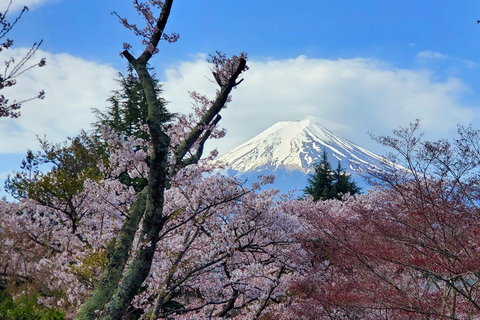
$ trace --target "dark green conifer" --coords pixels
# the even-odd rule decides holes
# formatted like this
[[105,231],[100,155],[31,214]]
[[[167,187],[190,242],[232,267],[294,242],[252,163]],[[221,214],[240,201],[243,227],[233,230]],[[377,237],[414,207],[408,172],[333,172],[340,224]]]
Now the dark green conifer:
[[[106,112],[102,112],[97,109],[93,109],[97,116],[98,121],[92,125],[96,128],[98,136],[101,127],[106,126],[113,130],[125,138],[133,136],[150,141],[150,135],[144,130],[147,123],[148,115],[148,107],[145,94],[141,83],[132,66],[128,64],[126,76],[120,72],[117,81],[122,89],[114,91],[112,96],[107,100],[111,103]],[[119,180],[124,184],[129,186],[133,186],[137,192],[141,191],[148,183],[147,179],[141,178],[130,178],[126,171],[119,176]],[[154,85],[155,94],[162,108],[167,104],[164,99],[160,97],[162,90],[158,80],[153,73],[152,78]],[[162,119],[163,123],[167,123],[173,119],[175,114],[164,112],[165,119]]]
[[361,190],[341,166],[339,161],[336,171],[332,170],[331,164],[328,161],[326,151],[324,151],[320,162],[314,165],[315,172],[308,178],[307,185],[304,190],[304,194],[313,195],[314,201],[331,199],[335,198],[341,200],[344,193],[357,194]]
[[[126,137],[134,136],[148,140],[150,136],[140,126],[145,125],[148,117],[148,108],[144,91],[138,77],[135,73],[131,65],[128,65],[126,75],[119,73],[119,78],[115,79],[122,89],[114,91],[112,96],[107,100],[111,104],[104,113],[94,108],[98,121],[92,125],[98,130],[100,127],[105,125]],[[162,90],[158,79],[153,75],[154,86],[157,99],[161,102],[162,106],[166,105],[165,99],[160,97]],[[174,114],[167,114],[167,118],[165,122],[169,121],[173,118]]]

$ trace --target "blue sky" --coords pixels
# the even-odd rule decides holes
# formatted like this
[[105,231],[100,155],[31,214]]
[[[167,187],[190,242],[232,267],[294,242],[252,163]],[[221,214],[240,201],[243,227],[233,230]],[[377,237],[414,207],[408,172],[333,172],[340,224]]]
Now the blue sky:
[[[329,129],[360,145],[378,153],[386,151],[371,141],[368,132],[386,134],[419,118],[427,137],[434,139],[453,136],[457,124],[480,126],[480,24],[480,5],[479,1],[369,0],[175,0],[166,32],[180,33],[179,41],[173,44],[161,43],[159,54],[150,62],[164,85],[165,95],[173,111],[187,112],[190,106],[188,90],[213,95],[215,88],[207,79],[209,72],[205,59],[207,54],[220,50],[230,55],[244,51],[249,54],[251,68],[245,75],[245,81],[233,94],[233,101],[225,113],[222,121],[228,132],[227,137],[215,143],[221,154],[259,133],[277,121],[302,119],[308,115],[316,117]],[[35,41],[44,40],[38,57],[47,57],[47,66],[30,72],[20,79],[13,90],[1,92],[18,100],[45,89],[46,99],[25,104],[20,119],[0,119],[0,181],[17,168],[27,149],[37,149],[36,135],[58,142],[86,128],[95,120],[89,109],[107,107],[105,100],[116,87],[113,78],[125,69],[126,63],[119,55],[123,42],[130,42],[138,53],[142,50],[141,42],[120,25],[112,12],[141,23],[129,0],[14,0],[10,17],[25,4],[31,8],[8,35],[15,40],[13,48],[0,54],[1,61],[10,56],[18,57]],[[5,8],[9,0],[0,0],[0,9]]]

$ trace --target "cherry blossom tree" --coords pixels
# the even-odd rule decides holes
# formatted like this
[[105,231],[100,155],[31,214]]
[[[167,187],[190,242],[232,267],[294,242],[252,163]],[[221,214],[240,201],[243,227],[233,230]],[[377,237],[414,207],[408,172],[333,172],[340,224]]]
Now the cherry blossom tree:
[[[219,175],[209,158],[181,169],[170,181],[170,186],[166,192],[164,212],[166,222],[152,260],[153,268],[127,312],[159,317],[194,318],[232,317],[256,319],[287,298],[287,281],[293,277],[298,267],[289,260],[288,251],[295,245],[292,236],[298,225],[296,216],[284,214],[276,199],[277,192],[273,190],[258,192],[262,185],[272,182],[272,177],[264,177],[250,188],[236,178]],[[109,160],[99,162],[100,179],[85,178],[83,189],[67,198],[52,196],[49,203],[41,203],[38,198],[27,197],[18,202],[2,204],[0,242],[3,246],[1,264],[5,274],[11,280],[41,287],[41,302],[49,306],[57,306],[72,314],[84,300],[101,282],[119,239],[117,235],[128,221],[126,217],[142,195],[119,181],[117,177],[125,172],[132,177],[148,177],[147,159],[150,151],[143,149],[149,142],[132,136],[127,139],[106,127],[102,134],[108,146]],[[193,114],[179,118],[178,123],[172,126],[172,136],[180,136],[185,124],[194,125],[196,119]],[[134,251],[147,246],[141,237],[141,230],[136,229],[130,245]],[[71,217],[71,207],[77,215],[75,221]],[[133,260],[129,257],[126,265]]]
[[[43,58],[37,63],[30,65],[27,64],[43,42],[41,41],[37,43],[34,43],[26,55],[16,62],[14,58],[11,58],[5,61],[5,68],[2,74],[0,72],[0,90],[16,85],[18,76],[35,67],[41,67],[46,64],[46,60]],[[10,21],[6,18],[13,0],[9,0],[7,7],[3,12],[0,12],[0,42],[0,52],[9,49],[13,44],[13,40],[9,38],[3,40],[12,29],[26,11],[28,11],[28,7],[24,7],[13,21]],[[20,112],[18,111],[21,107],[22,103],[35,99],[44,99],[45,91],[41,90],[36,97],[31,98],[20,101],[9,102],[11,101],[3,95],[0,95],[0,117],[7,117],[16,118],[20,116]]]
[[334,201],[311,203],[307,201],[300,203],[308,231],[299,235],[307,254],[306,263],[308,270],[292,287],[292,294],[300,297],[293,306],[296,316],[306,319],[475,319],[480,311],[479,271],[480,265],[479,210],[478,204],[480,132],[469,128],[459,128],[459,138],[452,143],[445,140],[434,142],[423,142],[418,134],[418,121],[406,129],[395,130],[396,137],[377,137],[378,142],[395,148],[389,159],[397,164],[382,171],[372,172],[372,178],[379,183],[375,190],[355,198],[347,198],[345,202]]
[[[150,145],[148,185],[140,194],[137,202],[133,205],[127,217],[127,222],[121,232],[111,262],[107,266],[102,280],[80,311],[79,315],[93,315],[95,310],[104,309],[105,319],[118,319],[122,317],[150,272],[153,258],[160,234],[167,220],[163,211],[165,190],[169,185],[169,178],[179,169],[198,162],[203,152],[203,145],[210,136],[215,126],[220,119],[219,113],[228,100],[231,90],[239,84],[238,77],[246,68],[245,54],[228,60],[223,56],[213,60],[215,73],[219,75],[222,81],[215,100],[211,101],[202,116],[193,128],[173,150],[169,150],[171,137],[167,134],[166,125],[172,117],[162,102],[157,99],[154,82],[147,68],[147,63],[158,50],[157,46],[161,38],[175,42],[176,36],[167,36],[164,32],[173,1],[167,0],[148,3],[133,2],[137,10],[145,19],[147,26],[140,31],[135,25],[129,24],[126,19],[121,19],[124,25],[142,37],[146,48],[138,58],[133,57],[128,50],[129,46],[125,44],[125,49],[122,53],[135,70],[144,91],[148,109],[147,124],[150,136]],[[123,270],[130,252],[130,245],[139,220],[143,220],[140,235],[144,245],[140,246],[124,274]],[[154,16],[152,10],[156,8],[161,10],[158,18]],[[173,154],[172,165],[168,159],[169,153]]]
[[[146,48],[138,58],[131,56],[128,44],[122,53],[134,69],[143,93],[142,100],[146,107],[147,118],[139,119],[135,135],[129,135],[106,126],[100,126],[103,153],[98,153],[96,142],[89,144],[90,138],[72,140],[65,145],[44,144],[44,153],[27,157],[26,167],[33,167],[34,176],[32,180],[28,171],[11,179],[12,190],[17,190],[20,201],[12,203],[2,202],[0,241],[3,250],[0,262],[4,275],[18,283],[37,287],[42,304],[59,307],[78,319],[120,319],[128,315],[141,314],[143,318],[221,318],[256,319],[269,314],[287,299],[287,282],[300,267],[290,260],[288,253],[295,244],[292,234],[298,226],[296,215],[285,215],[279,206],[276,190],[260,191],[263,185],[271,182],[273,177],[264,177],[249,189],[242,181],[219,174],[212,163],[216,156],[216,150],[201,161],[207,139],[222,138],[226,132],[218,127],[220,112],[230,100],[230,93],[241,81],[240,76],[247,69],[245,53],[229,58],[218,52],[210,58],[213,77],[219,88],[213,100],[196,92],[190,93],[194,103],[193,113],[186,115],[173,115],[169,113],[147,66],[161,39],[171,42],[177,40],[177,35],[168,36],[163,33],[173,1],[142,3],[134,0],[134,6],[147,22],[147,27],[141,30],[121,18],[124,25],[142,37]],[[143,189],[137,190],[119,176],[148,181]],[[35,169],[35,160],[53,164],[54,168],[45,174]],[[160,11],[158,19],[152,14],[156,8]]]

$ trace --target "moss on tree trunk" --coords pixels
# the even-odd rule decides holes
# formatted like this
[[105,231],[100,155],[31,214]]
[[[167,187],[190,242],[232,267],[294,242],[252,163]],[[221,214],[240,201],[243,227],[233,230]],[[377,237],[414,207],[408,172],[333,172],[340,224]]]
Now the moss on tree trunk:
[[115,245],[114,251],[107,265],[101,280],[90,297],[85,302],[75,316],[75,320],[84,320],[95,319],[96,315],[96,310],[102,310],[107,302],[112,296],[120,280],[127,261],[129,257],[129,253],[134,239],[135,233],[137,229],[144,212],[145,208],[147,189],[139,193],[136,200],[132,206],[119,234],[118,238]]

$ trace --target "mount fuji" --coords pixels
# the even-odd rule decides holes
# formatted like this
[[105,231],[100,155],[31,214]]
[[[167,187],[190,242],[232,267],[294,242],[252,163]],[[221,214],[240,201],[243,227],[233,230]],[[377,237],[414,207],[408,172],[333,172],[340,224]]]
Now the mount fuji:
[[333,133],[314,121],[309,119],[298,121],[288,121],[278,122],[258,135],[241,145],[228,152],[218,159],[226,165],[226,172],[251,182],[256,181],[258,176],[262,174],[273,174],[277,177],[272,187],[277,188],[282,192],[286,192],[296,189],[300,194],[306,185],[309,175],[314,172],[313,165],[321,160],[324,151],[326,151],[328,160],[334,170],[340,162],[343,169],[349,173],[357,184],[365,193],[367,185],[357,170],[361,168],[365,169],[380,168],[385,166],[384,160],[379,156]]

